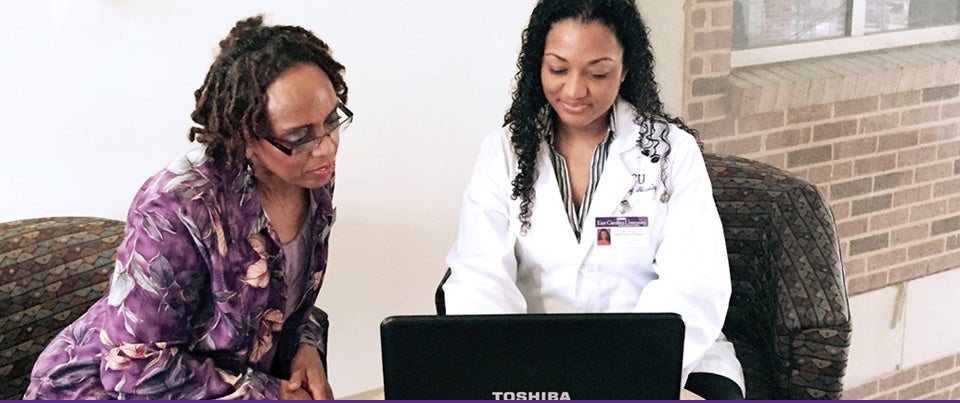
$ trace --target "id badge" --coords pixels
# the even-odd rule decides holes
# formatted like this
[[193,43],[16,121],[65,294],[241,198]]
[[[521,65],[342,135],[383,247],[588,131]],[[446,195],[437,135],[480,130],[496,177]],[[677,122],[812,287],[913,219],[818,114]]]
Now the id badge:
[[618,216],[616,217],[597,217],[595,222],[597,231],[596,246],[624,247],[648,247],[650,242],[650,237],[648,217],[634,216]]

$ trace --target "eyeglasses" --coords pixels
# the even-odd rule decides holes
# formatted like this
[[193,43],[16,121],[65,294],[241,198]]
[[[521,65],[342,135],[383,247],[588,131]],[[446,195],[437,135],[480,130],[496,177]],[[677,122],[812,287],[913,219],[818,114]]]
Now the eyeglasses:
[[329,136],[335,143],[339,143],[339,136],[352,122],[354,114],[341,101],[324,122],[321,134],[316,134],[317,130],[316,126],[305,126],[287,136],[296,138],[288,141],[265,136],[261,137],[266,141],[288,156],[310,151],[322,142],[325,137]]

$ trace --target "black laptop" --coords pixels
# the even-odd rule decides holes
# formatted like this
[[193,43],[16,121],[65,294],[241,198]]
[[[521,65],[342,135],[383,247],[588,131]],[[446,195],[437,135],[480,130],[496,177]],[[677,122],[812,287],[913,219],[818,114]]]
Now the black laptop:
[[385,398],[389,400],[457,400],[476,399],[499,400],[552,400],[559,399],[592,400],[606,399],[627,400],[649,399],[664,400],[679,398],[684,325],[679,315],[671,313],[606,313],[598,314],[449,315],[445,316],[394,316],[386,318],[380,325]]

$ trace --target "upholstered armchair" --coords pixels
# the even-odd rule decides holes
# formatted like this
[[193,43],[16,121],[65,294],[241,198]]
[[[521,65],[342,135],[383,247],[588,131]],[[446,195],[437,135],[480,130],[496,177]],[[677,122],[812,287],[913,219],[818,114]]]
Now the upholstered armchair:
[[851,322],[838,239],[833,215],[825,198],[812,184],[790,173],[762,163],[737,157],[707,154],[705,158],[714,189],[714,197],[723,223],[734,290],[724,329],[725,334],[734,343],[745,372],[748,399],[835,399],[841,396],[851,333]]
[[[88,217],[49,217],[0,223],[0,324],[0,400],[21,399],[29,382],[30,373],[37,358],[52,338],[81,315],[106,292],[114,264],[116,249],[123,237],[124,222],[108,219]],[[322,326],[327,326],[327,314],[318,308],[314,312]]]
[[[747,399],[837,399],[841,396],[851,333],[851,322],[838,239],[832,211],[822,194],[810,183],[790,173],[763,163],[738,157],[706,154],[705,161],[712,181],[715,200],[724,228],[733,285],[733,292],[723,331],[733,344],[745,371]],[[438,315],[446,313],[442,285],[449,275],[449,268],[435,294]]]
[[22,220],[0,224],[0,323],[0,399],[20,399],[28,386],[30,372],[39,354],[53,337],[87,310],[107,289],[116,248],[122,239],[124,223],[116,220],[85,217],[59,217]]

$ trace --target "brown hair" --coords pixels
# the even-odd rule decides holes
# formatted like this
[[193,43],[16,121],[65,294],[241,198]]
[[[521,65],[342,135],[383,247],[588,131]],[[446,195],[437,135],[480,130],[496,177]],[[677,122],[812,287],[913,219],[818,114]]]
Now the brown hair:
[[263,26],[263,16],[259,15],[237,22],[226,38],[219,42],[220,52],[211,66],[201,87],[194,92],[196,106],[190,118],[197,124],[189,130],[189,139],[207,145],[206,155],[221,167],[236,168],[246,163],[244,155],[247,141],[258,138],[271,130],[266,110],[266,89],[282,72],[298,63],[306,62],[315,64],[328,76],[339,99],[346,103],[348,90],[343,78],[345,67],[333,59],[328,45],[306,29],[296,26]]

